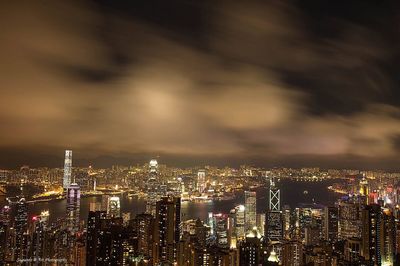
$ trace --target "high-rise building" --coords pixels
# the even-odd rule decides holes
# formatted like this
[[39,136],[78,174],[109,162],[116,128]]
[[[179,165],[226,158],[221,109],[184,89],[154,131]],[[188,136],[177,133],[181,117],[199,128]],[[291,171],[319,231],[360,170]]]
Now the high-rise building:
[[360,195],[367,197],[368,197],[369,193],[369,187],[367,179],[366,179],[364,175],[360,182],[360,189],[359,191]]
[[285,239],[290,239],[291,235],[291,228],[292,230],[291,221],[291,210],[289,205],[284,205],[283,210],[282,216],[283,226],[283,234]]
[[351,197],[347,198],[339,200],[339,210],[338,233],[338,237],[341,241],[351,237],[360,238],[361,236],[361,214],[362,206],[356,197]]
[[149,163],[149,172],[152,173],[157,173],[158,169],[158,163],[156,159],[151,159]]
[[245,196],[245,227],[246,231],[251,231],[255,226],[256,228],[256,192],[254,191],[246,191],[244,192]]
[[90,211],[88,215],[87,227],[86,254],[86,261],[87,265],[96,265],[97,249],[98,239],[101,225],[101,221],[106,219],[107,216],[105,211]]
[[228,238],[229,234],[228,229],[229,231],[229,217],[227,214],[219,213],[209,213],[208,221],[209,227],[210,225],[210,230],[212,242],[216,244],[216,246],[220,247],[221,248],[228,248],[229,244],[229,240]]
[[179,197],[169,198],[166,197],[157,202],[156,207],[156,216],[154,241],[155,245],[153,259],[154,257],[154,263],[168,264],[168,263],[172,264],[177,263],[177,252],[178,244],[180,237],[180,223],[181,203]]
[[235,210],[234,224],[236,236],[238,241],[243,240],[245,237],[245,206],[243,205],[239,205],[237,206],[236,206],[234,210]]
[[360,265],[361,263],[361,239],[352,237],[347,239],[346,238],[344,252],[345,257],[345,261],[351,265]]
[[362,256],[372,265],[386,265],[391,266],[395,265],[395,244],[396,233],[394,216],[390,210],[386,208],[383,208],[377,204],[373,204],[365,207],[362,213],[362,219],[363,223],[362,232]]
[[71,183],[67,189],[66,200],[67,198],[66,213],[66,220],[67,228],[71,233],[75,233],[77,232],[79,228],[80,206],[80,187],[75,183]]
[[6,206],[3,206],[0,210],[0,261],[6,261],[7,255],[7,250],[9,249],[8,245],[10,237],[10,233],[9,231],[11,223],[10,218],[10,208],[7,204]]
[[253,266],[255,266],[260,265],[260,261],[262,257],[261,242],[261,236],[258,232],[256,228],[255,228],[249,232],[246,236],[245,241],[243,241],[240,245],[240,265]]
[[285,266],[299,266],[303,265],[303,246],[301,242],[296,240],[292,240],[284,243],[282,249],[282,265]]
[[152,256],[153,233],[154,229],[154,219],[152,215],[148,214],[140,214],[136,216],[136,231],[138,235],[138,253],[143,256],[144,256],[145,259],[150,259]]
[[281,210],[280,193],[280,189],[276,186],[274,178],[270,178],[269,197],[269,201],[267,213],[266,224],[266,228],[265,232],[267,237],[266,238],[267,241],[272,244],[281,242],[283,238],[283,232],[282,215]]
[[43,211],[40,216],[34,216],[32,219],[32,229],[33,227],[30,246],[30,257],[34,259],[35,261],[40,262],[40,260],[46,257],[45,250],[46,252],[46,247],[47,237],[46,233],[48,224],[49,212],[47,211]]
[[67,190],[71,183],[72,169],[72,150],[66,150],[65,152],[64,171],[63,182],[63,186],[64,190]]
[[24,197],[21,197],[17,203],[16,205],[15,226],[15,233],[16,237],[15,242],[15,256],[14,256],[16,261],[26,259],[27,257],[27,237],[28,221],[28,217],[27,206],[26,201]]
[[329,207],[325,207],[324,212],[324,239],[332,243],[336,242],[338,238],[338,208],[333,206]]
[[395,222],[394,217],[392,211],[388,208],[383,208],[382,211],[382,216],[381,235],[380,239],[381,239],[380,247],[381,255],[381,261],[382,265],[392,266],[395,265],[395,257],[396,235]]
[[153,159],[152,159],[149,164],[149,176],[148,180],[146,184],[147,195],[146,204],[146,213],[151,214],[154,218],[156,215],[156,205],[157,201],[161,198],[160,196],[162,187],[159,181],[158,170],[158,164],[157,160]]
[[202,169],[198,171],[197,176],[197,190],[201,193],[205,192],[206,186],[206,173],[204,169]]
[[98,233],[97,242],[96,261],[96,265],[123,265],[123,244],[124,240],[127,235],[123,233],[122,219],[121,217],[117,218],[110,217],[112,218],[100,219],[100,229]]
[[207,229],[206,227],[200,219],[198,219],[196,220],[195,229],[195,234],[197,243],[200,248],[204,248],[206,246],[207,234]]
[[120,217],[121,215],[120,203],[120,199],[118,196],[108,197],[107,211],[107,215],[110,217]]
[[258,213],[256,217],[257,217],[256,222],[257,220],[256,225],[257,223],[257,229],[263,237],[265,234],[264,230],[265,228],[266,217],[265,213]]
[[380,262],[380,254],[379,247],[380,249],[379,243],[380,241],[379,236],[381,216],[380,206],[376,204],[368,205],[362,212],[362,245],[363,249],[361,254],[366,260],[371,262],[371,265],[378,265]]
[[109,199],[112,196],[105,194],[104,193],[101,197],[101,211],[103,211],[107,212],[108,205]]
[[320,238],[320,228],[316,226],[309,226],[305,227],[305,235],[304,242],[306,246],[317,245],[318,245]]

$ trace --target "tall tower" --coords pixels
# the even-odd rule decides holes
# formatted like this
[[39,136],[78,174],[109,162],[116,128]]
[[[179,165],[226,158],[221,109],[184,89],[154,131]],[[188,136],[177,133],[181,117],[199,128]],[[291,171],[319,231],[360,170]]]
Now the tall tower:
[[280,189],[276,186],[274,178],[270,178],[269,197],[269,201],[267,214],[266,225],[266,229],[265,231],[267,236],[267,240],[272,244],[278,243],[282,241],[283,237],[283,228],[281,208],[280,193]]
[[197,190],[201,193],[203,193],[205,191],[206,185],[206,175],[205,170],[199,170],[197,174]]
[[65,152],[64,171],[63,182],[63,186],[64,190],[68,190],[67,189],[71,183],[72,167],[72,150],[66,150]]
[[67,195],[66,218],[67,228],[70,232],[74,233],[75,232],[79,229],[79,225],[80,205],[80,188],[78,184],[74,183],[72,183],[67,189]]
[[153,159],[152,159],[149,164],[149,176],[147,184],[146,183],[147,189],[146,211],[146,213],[153,215],[154,218],[156,214],[156,204],[160,197],[159,195],[160,187],[158,175],[158,164],[157,160]]
[[256,225],[256,192],[254,191],[245,191],[245,224],[246,232],[249,231],[253,230],[253,229]]

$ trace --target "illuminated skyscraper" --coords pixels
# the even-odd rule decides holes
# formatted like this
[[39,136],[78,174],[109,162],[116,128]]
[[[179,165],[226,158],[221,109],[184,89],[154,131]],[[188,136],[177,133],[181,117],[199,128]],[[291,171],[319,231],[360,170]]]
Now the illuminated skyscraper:
[[284,205],[283,210],[282,218],[283,224],[283,234],[285,239],[290,239],[291,237],[291,231],[292,227],[291,220],[291,210],[289,205]]
[[349,265],[360,265],[361,259],[360,252],[361,254],[361,240],[358,238],[348,238],[345,242],[344,255],[345,261],[349,263]]
[[178,197],[176,198],[164,198],[157,202],[156,208],[157,212],[155,225],[154,244],[155,242],[154,253],[153,257],[155,264],[161,263],[161,265],[172,265],[177,262],[177,252],[178,244],[180,237],[180,221],[181,205],[180,198]]
[[66,217],[67,229],[72,233],[76,233],[79,228],[80,203],[80,188],[78,184],[74,183],[72,183],[67,189],[67,196]]
[[153,237],[154,223],[154,219],[152,215],[148,214],[140,214],[136,216],[136,231],[138,234],[138,245],[137,243],[138,249],[138,253],[148,259],[152,257],[152,249]]
[[369,187],[367,179],[366,180],[365,175],[360,182],[360,192],[359,190],[360,195],[368,197],[369,193]]
[[48,224],[49,215],[49,211],[43,211],[40,216],[34,216],[32,219],[32,226],[33,230],[32,235],[32,239],[30,251],[30,257],[33,257],[38,263],[41,259],[45,258],[45,252],[46,242],[48,241],[46,233],[47,228]]
[[64,190],[67,190],[71,183],[72,167],[72,150],[66,150],[65,153],[64,171],[63,182],[63,186]]
[[108,198],[107,211],[107,215],[110,217],[120,217],[120,198],[116,196],[114,196]]
[[201,193],[203,193],[205,191],[206,187],[206,175],[205,170],[199,170],[197,174],[197,190]]
[[106,212],[102,211],[90,211],[88,215],[87,226],[86,249],[86,261],[87,265],[96,265],[97,251],[99,239],[99,234],[101,229],[102,223],[104,226],[106,219]]
[[216,245],[221,248],[226,248],[229,246],[228,235],[228,228],[229,230],[228,223],[228,214],[219,213],[217,214],[213,214],[213,225],[214,229],[213,230],[215,238],[214,237]]
[[146,183],[147,189],[146,209],[146,213],[151,214],[154,218],[156,215],[156,205],[157,201],[161,198],[159,194],[161,187],[159,182],[158,171],[158,164],[157,160],[153,159],[152,159],[149,164],[149,176],[147,184]]
[[281,208],[280,195],[280,190],[275,183],[274,178],[270,178],[269,198],[269,202],[266,223],[266,240],[273,244],[281,242],[283,238],[283,228]]
[[262,257],[261,242],[261,236],[255,228],[253,230],[249,231],[249,232],[246,236],[245,241],[243,241],[240,245],[240,265],[253,266],[261,265],[260,261]]
[[257,223],[257,229],[262,236],[264,236],[265,235],[264,228],[265,230],[266,215],[265,213],[259,213],[255,216],[257,217],[256,221],[257,219],[256,225]]
[[149,168],[149,172],[152,173],[157,173],[158,169],[158,164],[157,160],[153,159],[151,161],[150,159]]
[[365,208],[362,212],[362,222],[363,226],[362,235],[362,255],[366,260],[370,262],[370,265],[379,265],[392,266],[394,265],[395,243],[395,223],[393,215],[389,209],[382,209],[378,204],[373,204],[365,207]]
[[243,240],[245,237],[245,207],[244,205],[240,205],[235,207],[235,216],[234,220],[235,230],[236,236],[238,240]]
[[282,265],[285,266],[299,266],[303,265],[303,247],[301,242],[296,240],[291,240],[293,241],[288,241],[283,244],[282,251]]
[[394,255],[395,255],[396,238],[395,225],[395,220],[393,214],[390,209],[384,208],[382,211],[382,224],[381,229],[382,227],[381,234],[381,248],[380,246],[381,253],[381,257],[382,265],[389,266],[398,265],[395,261]]
[[256,192],[252,191],[245,191],[245,227],[246,231],[251,231],[255,226],[256,228]]
[[338,238],[338,208],[333,206],[331,207],[325,207],[324,212],[324,239],[332,243],[336,242]]
[[354,197],[343,198],[343,199],[339,201],[339,213],[338,234],[338,238],[342,240],[353,237],[360,238],[361,236],[361,214],[362,206],[360,203],[358,198]]
[[28,221],[27,205],[24,197],[21,197],[17,203],[16,205],[15,228],[15,232],[16,236],[15,241],[15,260],[27,259],[27,237]]

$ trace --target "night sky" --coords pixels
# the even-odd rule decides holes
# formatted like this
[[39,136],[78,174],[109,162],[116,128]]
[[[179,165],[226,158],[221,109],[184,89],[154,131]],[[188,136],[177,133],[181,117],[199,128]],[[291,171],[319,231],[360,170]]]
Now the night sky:
[[331,1],[311,0],[285,1],[147,1],[3,1],[0,6],[0,168],[14,168],[26,164],[33,166],[62,166],[64,149],[73,149],[74,164],[84,166],[90,164],[100,167],[116,164],[136,164],[157,156],[160,162],[180,166],[212,164],[237,166],[242,163],[264,166],[313,166],[347,168],[378,168],[400,171],[400,1],[368,0]]

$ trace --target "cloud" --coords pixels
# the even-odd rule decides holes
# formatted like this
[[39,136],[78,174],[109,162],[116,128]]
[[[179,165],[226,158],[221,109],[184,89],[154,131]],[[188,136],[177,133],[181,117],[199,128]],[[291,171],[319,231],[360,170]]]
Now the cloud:
[[143,16],[129,16],[129,11],[113,10],[105,14],[103,9],[93,5],[56,2],[45,6],[26,3],[22,6],[7,4],[7,12],[2,12],[1,25],[11,25],[4,29],[0,50],[1,63],[0,90],[0,147],[36,149],[42,147],[57,150],[69,147],[97,155],[118,153],[240,157],[297,156],[344,156],[351,155],[376,158],[399,155],[394,141],[400,133],[399,108],[383,101],[394,85],[387,73],[380,66],[390,55],[381,36],[365,26],[342,20],[337,24],[345,27],[335,38],[315,35],[308,28],[304,12],[298,6],[270,1],[268,5],[229,3],[224,2],[203,8],[210,13],[195,15],[204,20],[196,26],[197,38],[188,36],[188,30],[154,21]]

